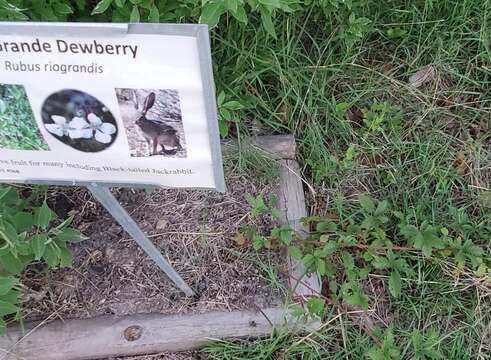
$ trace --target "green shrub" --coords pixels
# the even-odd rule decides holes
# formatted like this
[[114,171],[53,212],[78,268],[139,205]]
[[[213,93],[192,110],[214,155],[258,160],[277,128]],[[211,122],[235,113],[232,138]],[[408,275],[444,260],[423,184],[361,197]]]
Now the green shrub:
[[4,333],[6,325],[4,317],[14,315],[20,319],[19,292],[20,275],[32,263],[43,263],[49,269],[72,266],[72,256],[68,248],[68,243],[78,242],[83,239],[79,232],[69,226],[73,218],[59,220],[56,215],[48,206],[45,200],[39,205],[39,188],[35,188],[28,196],[22,196],[16,187],[2,185],[0,189],[0,319],[0,333]]
[[143,0],[105,0],[97,1],[77,0],[73,1],[65,0],[8,0],[0,1],[0,17],[5,19],[18,20],[63,21],[69,20],[78,21],[93,20],[119,22],[145,22],[165,22],[198,21],[209,24],[211,28],[216,26],[222,16],[229,16],[239,22],[247,24],[249,20],[247,14],[254,13],[259,16],[265,29],[271,36],[276,37],[273,19],[276,12],[285,12],[290,13],[299,9],[300,3],[296,0],[205,0],[165,1]]

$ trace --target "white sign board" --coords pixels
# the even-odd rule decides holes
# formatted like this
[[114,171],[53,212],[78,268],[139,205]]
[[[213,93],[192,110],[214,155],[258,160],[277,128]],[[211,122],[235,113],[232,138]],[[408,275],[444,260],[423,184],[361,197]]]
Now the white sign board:
[[167,187],[204,188],[224,190],[223,171],[221,159],[207,26],[198,25],[15,23],[0,23],[0,181],[59,184],[76,184],[97,183],[134,186],[155,185]]

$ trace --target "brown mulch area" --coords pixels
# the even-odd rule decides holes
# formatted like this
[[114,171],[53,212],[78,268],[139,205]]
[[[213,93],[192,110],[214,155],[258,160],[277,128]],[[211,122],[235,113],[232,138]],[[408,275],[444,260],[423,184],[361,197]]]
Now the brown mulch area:
[[25,296],[24,313],[29,320],[84,318],[108,314],[120,315],[154,312],[168,314],[263,307],[282,303],[281,290],[272,287],[261,264],[275,268],[284,282],[286,271],[286,263],[281,256],[273,251],[259,254],[248,247],[240,246],[233,238],[244,225],[252,225],[266,232],[274,225],[269,217],[265,216],[255,220],[250,218],[250,207],[244,199],[244,194],[261,195],[266,199],[277,187],[264,181],[232,174],[227,176],[228,192],[157,190],[152,192],[130,189],[119,189],[112,191],[118,199],[188,284],[200,294],[194,299],[187,298],[174,287],[160,270],[87,191],[79,188],[57,188],[51,192],[49,200],[60,217],[74,215],[74,226],[90,239],[72,246],[74,257],[74,268],[46,272],[28,271],[23,282],[28,287]]

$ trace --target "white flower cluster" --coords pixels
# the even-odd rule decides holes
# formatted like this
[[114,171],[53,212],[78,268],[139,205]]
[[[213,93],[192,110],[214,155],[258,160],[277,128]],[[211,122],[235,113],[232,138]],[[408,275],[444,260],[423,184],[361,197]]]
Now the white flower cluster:
[[75,117],[69,122],[65,117],[57,115],[52,115],[53,124],[45,124],[46,129],[51,133],[60,137],[67,136],[73,139],[91,139],[93,138],[100,143],[109,144],[112,140],[112,136],[116,131],[116,127],[110,123],[105,123],[96,115],[92,113],[87,115],[87,120],[81,117]]

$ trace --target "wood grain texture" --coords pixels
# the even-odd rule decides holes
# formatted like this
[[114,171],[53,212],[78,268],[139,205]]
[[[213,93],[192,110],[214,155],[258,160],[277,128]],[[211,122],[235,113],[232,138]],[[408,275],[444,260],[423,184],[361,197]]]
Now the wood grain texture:
[[[246,140],[249,144],[255,147],[269,157],[273,159],[295,159],[296,155],[296,149],[294,136],[288,135],[275,135],[273,136],[269,136],[253,137]],[[225,141],[222,141],[222,150],[225,156],[232,154],[238,150],[238,144],[236,140],[229,140]]]
[[[293,229],[300,235],[308,233],[308,229],[302,224],[301,219],[307,216],[303,187],[298,163],[294,160],[281,160],[281,171],[279,191],[279,206],[282,217],[282,222],[289,225]],[[302,263],[296,260],[289,258],[290,270],[290,286],[293,291],[293,296],[303,298],[314,295],[315,296],[319,295],[321,291],[321,283],[319,277],[315,275],[309,276],[305,276],[305,268]]]
[[180,351],[201,347],[212,339],[220,339],[228,337],[255,337],[270,334],[273,327],[286,325],[288,312],[280,308],[270,308],[257,312],[244,311],[224,312],[214,312],[192,315],[171,315],[153,314],[135,315],[123,317],[100,317],[89,319],[64,321],[57,320],[34,331],[23,338],[20,328],[9,329],[8,335],[0,338],[1,360],[70,360],[93,359],[129,355],[149,354],[167,351]]

